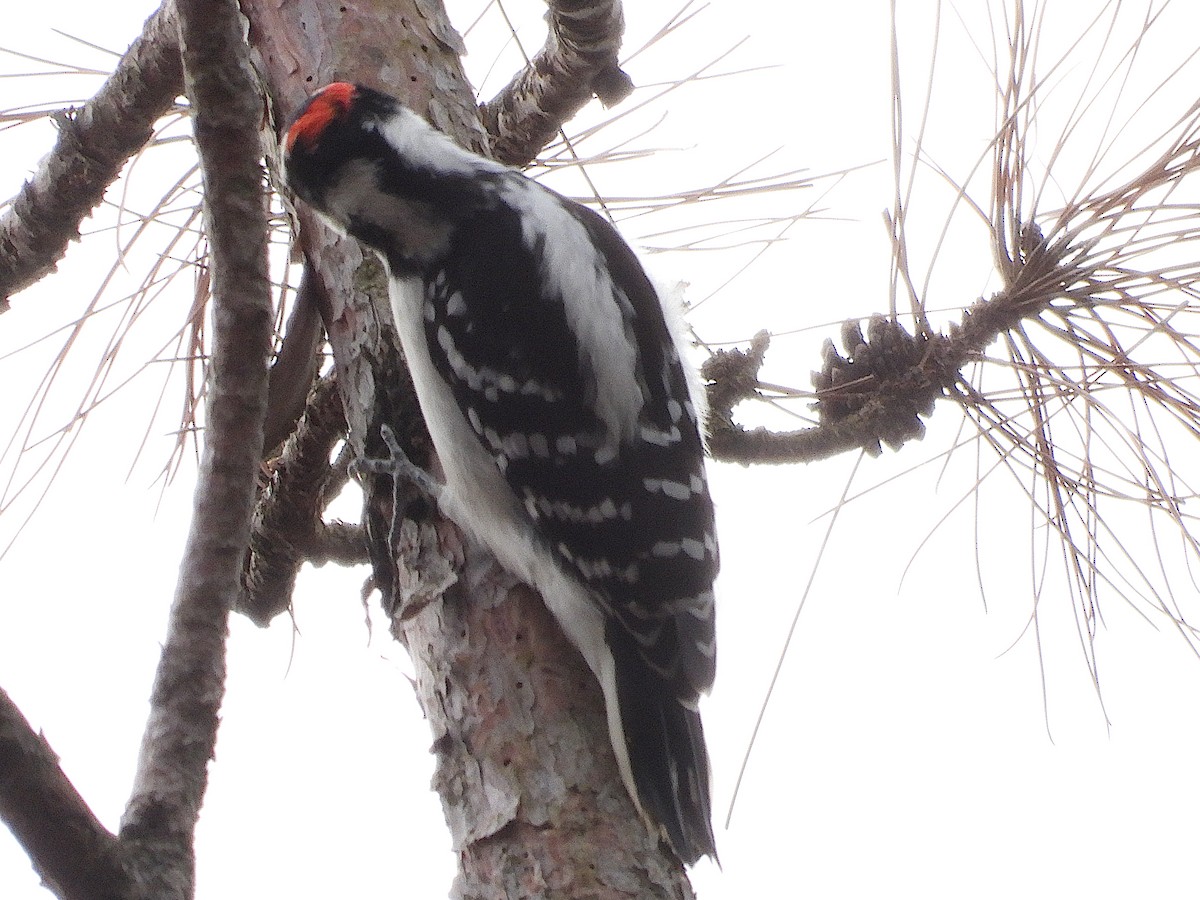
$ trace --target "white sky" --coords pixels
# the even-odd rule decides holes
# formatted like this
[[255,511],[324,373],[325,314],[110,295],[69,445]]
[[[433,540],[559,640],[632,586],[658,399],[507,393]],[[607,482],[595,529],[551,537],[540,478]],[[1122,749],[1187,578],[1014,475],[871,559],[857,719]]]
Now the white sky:
[[[978,457],[969,447],[859,499],[844,509],[804,609],[728,830],[717,822],[723,871],[703,863],[693,876],[701,897],[1194,897],[1200,829],[1200,664],[1162,622],[1158,632],[1112,596],[1098,641],[1105,710],[1101,710],[1080,653],[1068,597],[1050,589],[1041,606],[1049,739],[1036,645],[1024,630],[1031,608],[1030,517],[1014,481],[993,478],[979,503],[979,556],[989,598],[985,613],[975,572],[976,506],[967,502],[924,542],[972,484]],[[296,595],[296,627],[281,619],[265,632],[234,619],[224,723],[198,839],[200,897],[444,896],[454,869],[438,802],[430,790],[429,734],[406,680],[410,663],[381,627],[368,635],[356,591],[366,570],[306,571]],[[162,495],[152,482],[166,454],[174,394],[141,461],[126,478],[153,396],[136,387],[90,420],[57,483],[0,568],[0,682],[57,750],[69,775],[106,824],[115,828],[128,791],[191,498],[187,476]],[[646,85],[697,69],[746,33],[752,38],[721,70],[778,64],[769,72],[695,85],[641,118],[669,117],[642,145],[664,149],[648,159],[592,171],[608,193],[660,193],[667,186],[708,184],[780,147],[760,171],[805,167],[815,174],[888,157],[888,4],[780,4],[762,0],[715,0],[687,31],[628,66],[636,83]],[[719,684],[704,709],[722,821],[758,709],[836,503],[857,460],[789,468],[712,467],[722,545]],[[826,218],[801,222],[751,270],[698,309],[696,326],[708,340],[742,339],[759,329],[813,329],[775,342],[768,377],[805,388],[830,322],[886,308],[888,245],[880,214],[892,198],[887,165],[853,176],[820,201]],[[96,268],[110,265],[115,240],[102,236],[72,249],[62,273],[14,300],[0,334],[0,435],[6,438],[23,412],[38,366],[8,351],[73,318],[94,290]],[[947,6],[928,147],[942,165],[964,178],[991,137],[993,106],[986,69]],[[135,35],[153,3],[97,4],[51,0],[9,22],[0,46],[102,66],[104,59],[49,33],[54,27],[119,50]],[[994,288],[980,230],[964,224],[938,269],[931,306],[968,302]],[[954,442],[962,416],[943,402],[923,443],[860,464],[854,492],[937,456]],[[912,4],[902,33],[910,133],[916,126],[934,3]],[[693,302],[715,289],[742,260],[737,253],[651,256],[656,272],[690,281]],[[0,132],[0,195],[9,196],[50,143],[46,128]],[[0,897],[44,899],[21,848],[0,832]],[[77,95],[57,80],[0,80],[0,107]],[[508,56],[484,79],[496,56],[482,33],[470,37],[472,71],[487,95],[512,72]],[[630,3],[630,50],[658,27],[662,13]],[[1200,11],[1179,3],[1167,36],[1194,42]],[[540,3],[510,4],[537,47]],[[628,220],[622,230],[645,246],[663,222]],[[717,206],[681,215],[715,221],[747,212]],[[816,202],[811,190],[768,201],[777,209]],[[22,511],[19,503],[0,520],[0,540],[7,543]],[[100,323],[83,347],[95,354],[116,321]],[[1060,2],[1051,8],[1100,11],[1104,4]],[[1179,574],[1182,601],[1195,604],[1195,588]],[[945,201],[932,179],[918,199]],[[1176,116],[1195,98],[1182,86]],[[1163,65],[1179,49],[1166,40],[1161,50]],[[145,191],[158,186],[152,171],[141,171]],[[175,310],[191,300],[184,277]]]

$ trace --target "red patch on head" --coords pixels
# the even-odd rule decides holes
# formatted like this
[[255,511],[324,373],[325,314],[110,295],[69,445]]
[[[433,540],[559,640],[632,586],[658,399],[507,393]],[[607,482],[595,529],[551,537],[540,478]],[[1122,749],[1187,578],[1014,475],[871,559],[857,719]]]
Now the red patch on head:
[[321,135],[329,125],[343,118],[348,112],[353,102],[356,92],[355,86],[349,83],[337,82],[327,86],[313,96],[289,129],[285,141],[287,151],[291,153],[297,143],[306,148],[312,148],[319,140]]

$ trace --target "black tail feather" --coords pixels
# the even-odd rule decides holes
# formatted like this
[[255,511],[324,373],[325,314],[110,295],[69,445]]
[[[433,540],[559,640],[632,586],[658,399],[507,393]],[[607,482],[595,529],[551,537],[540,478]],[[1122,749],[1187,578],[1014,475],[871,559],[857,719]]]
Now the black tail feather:
[[709,767],[700,714],[679,700],[670,682],[649,669],[630,639],[620,628],[609,627],[609,642],[616,664],[616,685],[623,729],[632,774],[641,808],[659,826],[678,857],[689,866],[705,855],[716,858],[715,838],[712,829]]

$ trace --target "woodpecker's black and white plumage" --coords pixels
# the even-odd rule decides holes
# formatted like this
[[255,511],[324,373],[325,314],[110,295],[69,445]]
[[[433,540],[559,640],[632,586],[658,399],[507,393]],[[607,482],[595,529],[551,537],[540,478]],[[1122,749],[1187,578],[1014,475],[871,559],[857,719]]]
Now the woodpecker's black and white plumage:
[[362,86],[336,83],[311,97],[285,136],[285,173],[291,189],[339,228],[377,250],[388,264],[396,326],[446,482],[437,499],[445,514],[486,544],[506,568],[535,587],[599,680],[606,700],[610,732],[623,778],[639,810],[688,864],[715,852],[710,810],[709,771],[697,701],[712,685],[715,668],[713,583],[718,567],[713,511],[704,470],[700,395],[682,362],[680,333],[633,252],[605,219],[517,172],[459,148],[395,99]]

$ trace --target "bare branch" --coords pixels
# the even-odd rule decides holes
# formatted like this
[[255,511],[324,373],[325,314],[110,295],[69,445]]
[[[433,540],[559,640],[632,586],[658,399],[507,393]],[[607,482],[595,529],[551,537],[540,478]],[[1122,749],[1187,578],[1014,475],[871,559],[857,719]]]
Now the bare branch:
[[491,139],[491,153],[497,160],[515,166],[527,164],[594,95],[606,106],[613,106],[629,95],[633,86],[628,76],[619,68],[617,59],[625,26],[620,0],[548,0],[548,34],[544,48],[490,101],[481,106],[481,119]]
[[322,287],[320,279],[306,266],[298,289],[295,303],[269,375],[268,410],[264,430],[264,459],[291,434],[304,411],[317,371],[323,329],[320,312],[323,299],[328,307],[327,299],[321,296]]
[[150,140],[155,121],[167,112],[184,87],[178,39],[172,4],[167,2],[147,20],[142,35],[134,41],[102,88],[83,108],[58,115],[59,136],[56,145],[0,216],[0,313],[8,309],[8,298],[53,271],[70,241],[79,237],[79,224],[99,203],[127,160]]
[[212,756],[224,683],[227,619],[239,596],[241,568],[248,543],[267,396],[267,361],[272,322],[270,284],[267,262],[268,220],[258,136],[264,106],[250,64],[237,3],[182,0],[176,3],[187,86],[204,181],[206,225],[211,245],[215,334],[205,447],[198,478],[195,508],[164,648],[151,697],[151,706],[134,789],[122,821],[122,838],[130,838],[171,862],[152,872],[158,897],[190,897],[194,880],[192,837],[206,785],[206,766]]
[[[298,426],[285,443],[279,458],[272,462],[272,472],[255,510],[244,577],[245,592],[238,609],[256,623],[265,626],[276,616],[290,608],[292,592],[299,569],[321,537],[326,537],[320,518],[331,450],[345,434],[346,424],[335,380],[325,378],[314,388]],[[360,531],[355,561],[366,562],[366,546]],[[325,559],[344,555],[330,545],[321,549]]]
[[367,540],[363,527],[358,524],[335,520],[327,523],[318,522],[316,531],[310,544],[307,549],[307,560],[313,565],[318,567],[330,563],[346,566],[364,564],[368,563]]
[[857,448],[878,456],[883,443],[894,449],[925,434],[921,418],[932,416],[936,399],[952,392],[957,397],[963,366],[980,359],[983,349],[998,337],[1042,316],[1054,299],[1070,295],[1086,274],[1073,259],[1077,254],[1066,241],[1052,247],[1031,238],[1011,265],[1009,286],[987,299],[981,299],[966,310],[946,334],[908,334],[898,322],[879,316],[871,317],[865,337],[857,321],[844,323],[841,338],[846,356],[839,354],[831,340],[825,342],[822,370],[813,373],[814,403],[820,423],[814,428],[775,433],[764,428],[747,430],[734,423],[732,411],[736,404],[759,395],[758,373],[768,345],[765,331],[754,338],[750,351],[720,351],[705,364],[704,375],[709,384],[709,449],[714,458],[744,463],[809,463]]
[[95,817],[58,764],[58,759],[45,738],[35,732],[7,694],[0,688],[0,816],[26,850],[43,882],[63,900],[90,900],[133,896],[131,880],[121,864],[119,842]]
[[759,396],[758,372],[764,360],[768,339],[765,331],[756,336],[749,351],[719,351],[706,362],[703,373],[709,384],[709,451],[713,458],[745,464],[815,462],[856,448],[878,456],[883,442],[894,449],[925,432],[919,416],[931,416],[935,399],[958,378],[954,360],[965,358],[965,353],[956,355],[944,337],[914,338],[895,323],[876,316],[871,320],[870,339],[864,338],[856,321],[843,326],[843,341],[850,358],[840,357],[830,340],[825,343],[823,371],[812,374],[818,389],[813,395],[820,421],[817,427],[777,433],[764,428],[744,429],[733,420],[733,409],[739,402]]

